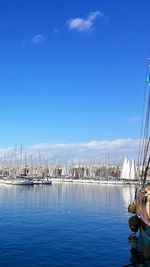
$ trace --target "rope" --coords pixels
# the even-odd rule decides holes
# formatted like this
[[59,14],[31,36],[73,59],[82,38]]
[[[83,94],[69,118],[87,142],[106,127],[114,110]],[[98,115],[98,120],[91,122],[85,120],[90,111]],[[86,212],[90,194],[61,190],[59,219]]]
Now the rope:
[[149,154],[148,162],[144,173],[143,186],[143,188],[146,181],[147,175],[149,169],[150,161],[150,156]]
[[146,109],[144,109],[147,97],[148,97],[146,93],[147,93],[147,87],[145,87],[144,98],[143,104],[142,119],[141,125],[140,136],[139,152],[138,153],[138,166],[140,166],[142,161],[142,149],[143,145],[142,147],[143,141],[143,137],[142,139],[143,135],[144,123],[147,106]]
[[[148,171],[150,162],[149,152],[150,144],[149,129],[150,111],[150,74],[148,74],[147,85],[147,95],[148,101],[146,106],[145,115],[145,121],[143,118],[142,123],[140,141],[139,154],[138,161],[138,165],[141,166],[142,166],[142,170],[141,175],[140,175],[143,180],[142,186],[143,188],[146,181]],[[146,93],[145,96],[146,98]],[[143,139],[142,137],[143,134]],[[146,169],[145,167],[146,165]]]

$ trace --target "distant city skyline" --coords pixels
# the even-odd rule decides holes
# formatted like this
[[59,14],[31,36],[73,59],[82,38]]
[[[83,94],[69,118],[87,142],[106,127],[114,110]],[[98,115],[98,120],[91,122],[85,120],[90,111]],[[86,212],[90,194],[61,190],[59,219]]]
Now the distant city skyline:
[[40,149],[43,153],[48,150],[53,156],[71,157],[74,152],[74,157],[96,157],[107,154],[114,155],[137,155],[140,134],[147,68],[146,58],[150,56],[150,37],[148,33],[150,4],[149,0],[139,1],[120,1],[74,0],[55,1],[29,0],[0,1],[0,33],[1,37],[0,52],[0,100],[0,120],[1,124],[0,153],[5,154],[16,145],[22,144],[25,149],[34,152]]

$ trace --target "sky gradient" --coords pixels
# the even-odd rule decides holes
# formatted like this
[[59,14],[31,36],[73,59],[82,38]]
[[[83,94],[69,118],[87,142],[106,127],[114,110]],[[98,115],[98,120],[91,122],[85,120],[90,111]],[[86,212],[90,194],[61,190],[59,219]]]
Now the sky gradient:
[[138,140],[140,133],[140,128],[146,77],[147,73],[147,64],[146,59],[149,55],[150,42],[149,23],[150,0],[141,1],[129,0],[124,1],[117,0],[113,1],[107,0],[57,0],[53,1],[45,0],[0,0],[0,111],[1,132],[0,147],[4,148],[18,144],[29,146],[44,143],[59,144],[78,143],[88,143],[94,140],[100,141],[124,140],[129,139]]

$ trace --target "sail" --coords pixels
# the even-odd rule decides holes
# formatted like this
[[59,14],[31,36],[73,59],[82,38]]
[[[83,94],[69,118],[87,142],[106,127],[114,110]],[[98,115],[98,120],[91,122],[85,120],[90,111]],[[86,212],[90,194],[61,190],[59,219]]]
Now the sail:
[[137,172],[135,162],[133,158],[132,160],[130,172],[130,179],[132,180],[137,179]]
[[120,178],[125,179],[130,179],[130,163],[127,157],[126,157],[123,163],[121,171],[121,175]]
[[130,162],[127,157],[126,157],[123,163],[121,171],[121,175],[120,178],[124,179],[128,179],[132,180],[137,179],[137,170],[136,166],[135,161],[133,158],[131,164]]

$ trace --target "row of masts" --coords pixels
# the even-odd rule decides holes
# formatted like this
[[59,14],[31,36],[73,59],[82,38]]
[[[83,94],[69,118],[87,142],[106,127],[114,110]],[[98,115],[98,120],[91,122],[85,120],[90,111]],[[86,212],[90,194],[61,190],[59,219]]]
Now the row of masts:
[[19,150],[17,150],[16,145],[9,153],[4,155],[0,157],[0,176],[7,176],[14,177],[18,175],[28,176],[33,177],[63,177],[86,178],[99,178],[97,177],[103,178],[128,179],[138,179],[137,168],[133,159],[131,164],[126,157],[123,164],[119,162],[115,164],[110,163],[106,162],[106,157],[105,161],[93,162],[84,162],[80,161],[76,162],[69,162],[65,163],[57,160],[52,160],[47,156],[38,151],[38,155],[34,155],[25,153],[23,153],[22,144]]
[[82,178],[91,177],[95,178],[98,177],[114,177],[118,178],[120,177],[120,173],[121,171],[119,166],[91,166],[93,165],[88,166],[78,165],[74,166],[74,165],[70,166],[50,165],[34,165],[30,166],[26,165],[25,166],[21,166],[18,168],[17,166],[5,167],[1,166],[0,169],[0,175],[3,176],[9,176],[13,177],[18,175],[36,177],[72,177],[79,178],[84,177]]
[[54,164],[47,164],[49,163],[43,164],[21,165],[10,165],[12,166],[4,165],[6,166],[1,165],[0,168],[0,176],[10,177],[14,177],[18,175],[34,177],[56,177],[54,178],[61,177],[86,178],[103,178],[126,179],[131,180],[138,179],[137,170],[137,169],[134,162],[134,166],[132,160],[132,164],[130,169],[129,167],[129,162],[126,158],[122,166],[120,165],[105,165],[79,164],[64,165]]

